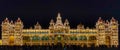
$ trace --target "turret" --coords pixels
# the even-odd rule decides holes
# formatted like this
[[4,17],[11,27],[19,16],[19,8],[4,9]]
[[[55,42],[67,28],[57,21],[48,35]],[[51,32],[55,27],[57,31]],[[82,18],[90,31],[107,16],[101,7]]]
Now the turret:
[[55,26],[57,28],[62,28],[63,26],[63,25],[60,13],[59,14],[58,12],[57,19]]
[[8,24],[9,21],[7,17],[6,18],[3,22],[7,22]]
[[81,24],[77,25],[77,29],[84,29],[84,25],[83,25],[80,23]]
[[98,31],[97,39],[98,41],[97,40],[98,44],[96,45],[105,45],[105,23],[101,18],[100,16],[96,24],[96,28]]
[[35,26],[33,27],[36,29],[41,29],[41,25],[37,22]]
[[24,26],[23,23],[19,17],[16,21],[15,25],[16,29],[20,29],[18,30],[23,29]]
[[68,20],[66,19],[64,23],[64,27],[66,28],[70,28]]
[[49,29],[54,29],[54,27],[55,23],[54,23],[53,19],[51,19],[49,27]]
[[118,27],[119,25],[117,20],[113,17],[112,17],[110,21],[110,24],[111,36],[112,34],[111,39],[111,46],[116,46],[117,48],[119,43],[118,36]]
[[[15,34],[14,38],[15,36],[14,44],[17,45],[23,45],[23,43],[22,39],[23,39],[22,35],[22,31],[24,26],[23,23],[20,18],[18,18],[15,23],[15,29],[14,27],[15,31],[14,36]],[[16,35],[17,34],[19,35]]]
[[[9,36],[10,24],[8,18],[7,18],[3,21],[2,22],[1,26],[2,34],[2,45],[9,45],[9,42],[7,41]],[[5,36],[4,37],[4,35],[5,35]]]

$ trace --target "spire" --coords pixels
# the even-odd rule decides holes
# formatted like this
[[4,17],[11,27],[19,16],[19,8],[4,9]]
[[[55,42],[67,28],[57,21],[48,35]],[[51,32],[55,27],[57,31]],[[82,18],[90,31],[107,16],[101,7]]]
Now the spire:
[[54,24],[54,20],[52,19],[51,18],[50,24]]
[[65,21],[65,23],[69,23],[67,18]]
[[57,18],[61,18],[60,12],[59,14],[58,12]]
[[101,17],[99,17],[98,22],[102,22],[103,21]]
[[5,20],[8,20],[7,16]]
[[6,17],[7,18],[3,21],[5,22],[9,22],[8,18]]
[[34,25],[35,29],[41,29],[41,27],[38,21],[35,26]]
[[12,19],[10,23],[13,24],[13,20]]
[[21,19],[19,18],[18,17],[17,22],[21,22]]
[[69,23],[67,18],[64,23],[64,25],[67,24],[68,26]]
[[63,25],[60,13],[58,13],[57,18],[56,24],[54,25],[59,26],[63,26]]
[[112,17],[111,22],[115,22],[116,21],[114,17]]
[[83,29],[84,27],[85,26],[81,23],[77,25],[78,30],[79,29]]
[[106,20],[106,24],[109,24],[109,22],[110,21]]
[[38,21],[36,24],[36,25],[40,25]]

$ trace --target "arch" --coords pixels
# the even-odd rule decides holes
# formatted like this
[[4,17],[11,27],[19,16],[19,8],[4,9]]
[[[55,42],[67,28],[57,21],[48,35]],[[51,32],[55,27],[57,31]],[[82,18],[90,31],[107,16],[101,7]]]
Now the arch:
[[71,35],[70,40],[77,40],[77,37],[73,36],[72,37]]
[[62,38],[63,37],[59,36],[58,35],[57,40],[62,40]]
[[40,39],[40,37],[38,36],[33,36],[32,39],[34,41],[39,41]]
[[30,37],[28,36],[23,36],[23,40],[30,41]]
[[109,45],[110,45],[111,41],[110,36],[106,36],[105,38],[106,40],[106,44]]
[[90,36],[89,38],[90,42],[92,40],[96,40],[98,39],[94,36]]
[[63,36],[61,35],[55,35],[55,40],[59,41],[63,40]]
[[87,37],[85,36],[79,36],[79,40],[87,40]]
[[14,43],[14,36],[10,36],[9,38],[9,42],[10,44]]
[[49,40],[49,37],[47,36],[43,36],[41,40]]

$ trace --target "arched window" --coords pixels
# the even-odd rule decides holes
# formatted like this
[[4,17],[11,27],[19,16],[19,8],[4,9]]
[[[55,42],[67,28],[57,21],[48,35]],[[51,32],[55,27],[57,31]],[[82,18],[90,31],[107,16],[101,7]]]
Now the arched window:
[[95,36],[91,36],[90,35],[89,40],[96,40],[96,37]]
[[106,36],[106,43],[108,44],[112,43],[109,41],[111,41],[110,36]]
[[70,36],[70,40],[77,40],[77,37],[73,36],[71,38]]
[[48,36],[44,36],[43,35],[42,40],[49,40],[49,37]]
[[79,40],[87,40],[87,37],[85,36],[81,36],[80,35]]
[[23,40],[30,41],[30,37],[28,36],[23,36]]
[[33,36],[32,39],[34,41],[39,41],[40,39],[40,37],[38,36]]

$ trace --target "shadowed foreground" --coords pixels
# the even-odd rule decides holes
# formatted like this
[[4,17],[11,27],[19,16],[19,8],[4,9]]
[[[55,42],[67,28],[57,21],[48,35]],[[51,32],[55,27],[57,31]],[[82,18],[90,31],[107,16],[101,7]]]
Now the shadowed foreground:
[[108,48],[106,46],[94,47],[94,46],[87,48],[89,47],[84,47],[76,46],[70,45],[72,46],[63,46],[59,45],[56,45],[52,46],[0,46],[0,50],[119,50],[119,49],[114,47]]

